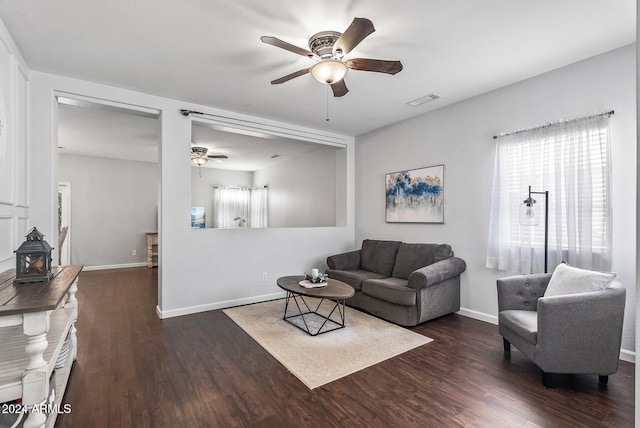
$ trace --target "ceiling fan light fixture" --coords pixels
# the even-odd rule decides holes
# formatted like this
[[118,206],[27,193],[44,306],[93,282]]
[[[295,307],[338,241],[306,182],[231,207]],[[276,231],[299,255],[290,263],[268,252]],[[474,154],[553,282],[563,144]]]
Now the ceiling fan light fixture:
[[343,79],[348,69],[347,65],[343,62],[335,59],[322,59],[311,67],[310,71],[314,78],[320,82],[326,84],[332,84],[338,82]]
[[191,157],[192,162],[196,165],[201,166],[207,163],[208,162],[208,158],[206,156],[208,149],[204,147],[196,146],[192,146],[191,149],[192,159]]
[[209,158],[197,156],[199,157],[196,157],[192,158],[192,160],[196,165],[201,166],[207,163]]

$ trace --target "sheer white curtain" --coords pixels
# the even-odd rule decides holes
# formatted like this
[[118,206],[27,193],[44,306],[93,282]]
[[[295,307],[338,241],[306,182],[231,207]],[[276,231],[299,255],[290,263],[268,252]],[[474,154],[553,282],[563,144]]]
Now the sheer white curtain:
[[[544,272],[544,220],[538,226],[526,227],[519,225],[519,206],[528,195],[528,185],[532,186],[532,191],[549,191],[549,273],[563,260],[574,266],[596,270],[606,271],[611,269],[611,225],[610,182],[611,171],[608,114],[588,119],[576,120],[502,137],[497,140],[486,267],[518,273]],[[544,195],[532,195],[539,205],[540,212],[544,212]]]
[[253,228],[264,228],[268,227],[268,188],[264,185],[259,187],[253,187],[251,194],[251,209],[250,226]]
[[221,228],[246,227],[249,220],[251,191],[249,188],[238,188],[214,187],[214,227]]

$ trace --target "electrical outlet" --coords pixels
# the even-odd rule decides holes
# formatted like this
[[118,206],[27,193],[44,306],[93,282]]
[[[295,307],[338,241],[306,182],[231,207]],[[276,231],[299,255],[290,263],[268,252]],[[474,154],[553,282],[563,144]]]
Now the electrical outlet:
[[131,255],[133,256],[136,256],[137,254],[137,249],[136,251],[135,249],[131,251]]
[[262,275],[262,282],[266,282],[268,279],[267,272],[263,272]]

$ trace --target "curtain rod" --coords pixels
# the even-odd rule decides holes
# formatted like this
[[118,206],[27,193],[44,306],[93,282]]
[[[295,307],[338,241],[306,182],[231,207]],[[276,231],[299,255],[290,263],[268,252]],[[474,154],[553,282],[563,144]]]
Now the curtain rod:
[[562,124],[566,124],[589,119],[604,116],[612,116],[614,113],[614,109],[609,111],[590,115],[580,117],[552,122],[539,126],[507,132],[492,136],[494,140],[503,137],[541,129],[558,125]]
[[224,186],[214,185],[213,188],[230,189],[245,189],[264,188],[268,188],[268,185],[250,186],[244,186],[234,187]]

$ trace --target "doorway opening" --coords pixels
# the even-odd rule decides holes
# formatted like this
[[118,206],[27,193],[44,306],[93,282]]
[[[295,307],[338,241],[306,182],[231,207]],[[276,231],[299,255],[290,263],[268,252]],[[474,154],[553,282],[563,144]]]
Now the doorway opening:
[[58,264],[63,265],[67,265],[71,264],[71,232],[70,228],[71,224],[71,183],[67,182],[60,182],[58,185],[58,204],[57,215],[58,237]]
[[[147,250],[146,233],[158,231],[159,217],[160,177],[159,168],[160,114],[158,110],[76,95],[57,93],[58,143],[58,169],[59,191],[58,228],[60,238],[57,255],[61,264],[71,263],[84,265],[84,270],[108,269],[147,266]],[[73,204],[71,204],[71,183],[73,187]]]

